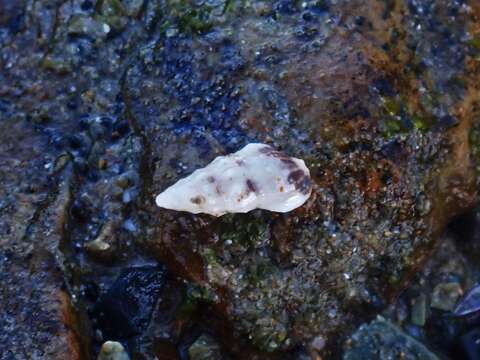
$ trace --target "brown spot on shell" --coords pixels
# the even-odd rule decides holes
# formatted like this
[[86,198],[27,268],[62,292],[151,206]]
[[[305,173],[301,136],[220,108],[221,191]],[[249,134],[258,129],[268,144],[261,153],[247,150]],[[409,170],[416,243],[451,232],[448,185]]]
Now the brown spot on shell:
[[214,177],[213,176],[209,176],[208,178],[207,176],[207,181],[210,183],[214,183],[216,181]]
[[274,149],[269,146],[266,146],[264,147],[258,150],[260,151],[258,152],[269,155],[276,150],[274,150]]
[[260,149],[259,152],[268,156],[270,156],[278,158],[288,158],[286,155],[270,147],[266,146],[266,147]]
[[258,189],[254,181],[250,179],[247,179],[245,183],[246,183],[246,187],[244,191],[242,193],[241,192],[237,198],[237,202],[241,202],[241,201],[249,196],[252,192],[255,193],[259,190]]
[[311,190],[311,181],[310,177],[306,176],[305,176],[303,180],[299,185],[297,189],[298,190],[303,193],[306,194],[308,194]]
[[306,194],[310,191],[311,187],[311,179],[303,170],[299,169],[290,173],[287,179],[289,183],[294,185],[296,190],[297,190],[305,194]]
[[303,177],[305,176],[305,174],[302,169],[301,171],[300,169],[294,171],[289,174],[288,179],[289,183],[294,183],[298,181]]
[[205,203],[206,201],[205,197],[201,195],[199,195],[190,199],[191,202],[195,204],[200,206],[201,205]]
[[249,192],[253,192],[256,193],[257,191],[257,187],[255,183],[250,179],[247,179],[246,182],[247,188]]
[[259,152],[265,154],[265,155],[274,157],[278,159],[284,164],[286,168],[292,170],[298,167],[297,163],[290,157],[283,153],[272,148],[267,146],[259,150]]
[[280,158],[281,162],[289,169],[299,168],[298,167],[298,165],[290,158]]

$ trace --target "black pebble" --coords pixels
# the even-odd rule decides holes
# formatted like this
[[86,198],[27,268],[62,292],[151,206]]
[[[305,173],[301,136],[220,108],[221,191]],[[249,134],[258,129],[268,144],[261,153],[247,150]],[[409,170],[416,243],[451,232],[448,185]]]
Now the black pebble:
[[101,296],[99,302],[95,305],[94,314],[98,321],[98,327],[107,338],[113,340],[120,340],[129,338],[142,332],[146,327],[158,298],[165,282],[166,272],[162,266],[143,266],[125,269],[106,292]]

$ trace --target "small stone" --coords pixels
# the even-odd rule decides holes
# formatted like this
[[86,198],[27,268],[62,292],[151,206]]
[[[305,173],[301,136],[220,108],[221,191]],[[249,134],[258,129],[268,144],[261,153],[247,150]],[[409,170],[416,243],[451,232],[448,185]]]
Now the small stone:
[[114,341],[106,341],[102,346],[99,354],[96,360],[131,360],[121,343]]
[[101,330],[97,329],[96,328],[94,335],[95,340],[99,342],[103,342],[103,335]]
[[107,161],[105,159],[101,158],[100,158],[98,162],[98,168],[101,170],[103,170],[107,168]]
[[453,283],[441,283],[436,286],[433,291],[431,301],[431,306],[434,308],[446,311],[452,311],[455,306],[457,301],[462,294],[462,289],[459,283],[451,282]]
[[107,263],[111,262],[114,259],[118,249],[117,242],[117,238],[115,232],[115,227],[113,223],[109,222],[103,226],[101,230],[99,235],[93,240],[83,245],[85,249],[89,255]]
[[70,73],[72,70],[69,64],[64,60],[60,58],[55,58],[50,56],[46,56],[48,57],[45,57],[41,64],[41,65],[43,69],[52,71],[60,75],[64,75]]
[[345,343],[344,352],[342,356],[342,360],[375,359],[399,359],[422,360],[439,360],[439,357],[432,352],[424,345],[414,338],[406,334],[402,329],[380,316],[369,324],[362,324],[350,337]]
[[126,190],[122,195],[122,202],[126,204],[130,203],[132,200],[132,192],[128,190]]
[[123,189],[125,189],[129,187],[134,183],[134,179],[132,178],[132,174],[128,172],[127,172],[123,174],[122,174],[118,177],[116,181],[116,185]]
[[110,27],[104,23],[97,21],[90,17],[82,15],[78,15],[73,17],[70,21],[67,30],[69,35],[83,35],[88,36],[94,39],[99,38],[101,39],[106,37],[106,36],[110,31]]
[[103,241],[104,240],[100,237],[86,244],[85,247],[88,248],[89,251],[97,252],[101,252],[106,251],[110,249],[110,244],[107,243]]
[[321,336],[317,336],[312,340],[311,345],[312,349],[317,350],[315,351],[320,351],[324,348],[326,344],[326,340]]
[[192,344],[188,350],[190,360],[218,360],[222,359],[220,347],[216,341],[210,336],[203,334]]
[[122,225],[122,227],[126,230],[130,232],[135,232],[137,230],[137,226],[135,224],[131,219],[127,219]]
[[61,171],[68,163],[71,159],[71,156],[67,154],[62,154],[55,160],[53,169],[55,173],[56,172]]
[[122,272],[111,286],[102,294],[93,311],[95,320],[97,318],[97,326],[102,332],[105,338],[113,338],[124,339],[142,333],[148,325],[155,305],[158,300],[164,285],[166,278],[166,271],[164,267],[159,265],[146,265],[144,266],[131,267],[122,271]]

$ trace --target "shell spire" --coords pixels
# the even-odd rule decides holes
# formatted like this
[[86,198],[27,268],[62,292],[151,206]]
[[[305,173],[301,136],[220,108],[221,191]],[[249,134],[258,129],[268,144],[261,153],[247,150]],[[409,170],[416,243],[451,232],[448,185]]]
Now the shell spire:
[[303,160],[287,156],[268,145],[257,143],[251,143],[235,153],[215,158],[210,164],[203,168],[197,170],[187,177],[180,180],[168,188],[156,197],[156,203],[159,207],[193,213],[205,213],[218,216],[228,213],[245,213],[254,209],[263,209],[278,212],[288,212],[304,204],[311,194],[312,187],[310,173]]

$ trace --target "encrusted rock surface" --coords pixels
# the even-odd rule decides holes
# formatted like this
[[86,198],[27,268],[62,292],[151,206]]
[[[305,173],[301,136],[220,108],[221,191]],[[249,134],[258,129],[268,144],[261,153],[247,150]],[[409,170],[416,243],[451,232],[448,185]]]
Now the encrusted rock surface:
[[0,220],[0,302],[2,309],[0,316],[0,359],[30,359],[34,358],[65,359],[84,359],[89,341],[88,329],[80,319],[83,314],[79,311],[74,311],[72,301],[63,274],[62,254],[59,250],[64,239],[64,233],[67,228],[66,218],[71,198],[70,189],[71,166],[57,172],[52,165],[46,152],[47,144],[39,139],[33,131],[5,118],[0,125],[2,136],[0,167],[0,176],[2,180]]
[[[201,333],[213,337],[219,351],[235,358],[314,358],[318,351],[337,358],[343,335],[371,317],[393,298],[427,258],[446,222],[475,203],[475,161],[479,153],[478,119],[480,42],[479,5],[475,1],[441,0],[204,1],[156,1],[124,0],[22,1],[0,0],[0,242],[2,253],[0,281],[3,331],[0,335],[0,353],[29,358],[29,354],[48,354],[48,358],[94,358],[107,339],[94,310],[124,269],[162,262],[170,273],[164,287],[144,290],[153,312],[122,344],[132,357],[184,358]],[[305,160],[314,182],[312,196],[304,206],[286,215],[257,211],[218,218],[173,212],[155,207],[154,195],[218,156],[233,152],[250,142],[261,142]]]

